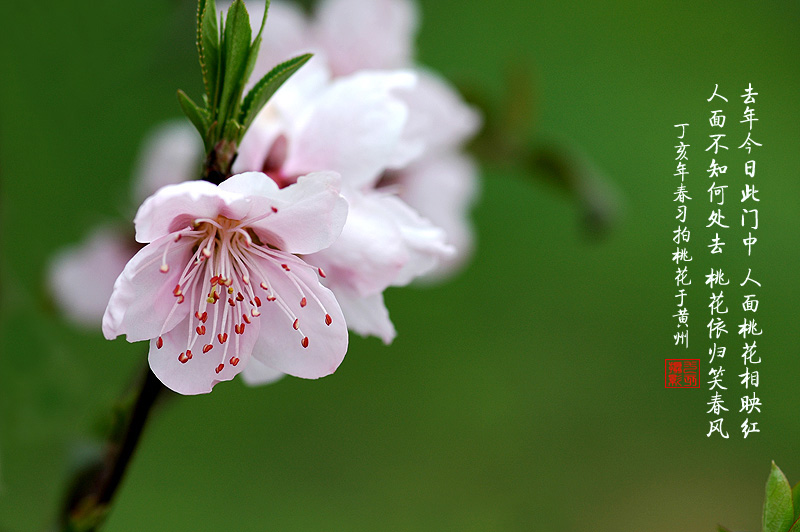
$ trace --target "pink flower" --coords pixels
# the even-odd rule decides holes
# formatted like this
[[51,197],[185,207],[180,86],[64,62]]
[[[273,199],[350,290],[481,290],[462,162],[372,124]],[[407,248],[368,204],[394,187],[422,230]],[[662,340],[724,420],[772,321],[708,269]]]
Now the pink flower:
[[135,217],[136,240],[147,245],[131,259],[117,280],[103,320],[103,332],[109,340],[124,333],[129,341],[150,340],[150,365],[154,373],[170,388],[182,394],[207,393],[219,381],[230,380],[254,359],[252,381],[264,379],[264,369],[305,378],[318,378],[334,372],[344,357],[348,341],[344,318],[333,294],[318,281],[324,273],[300,259],[295,254],[311,254],[330,245],[339,236],[347,214],[347,204],[338,192],[339,176],[331,171],[301,176],[294,185],[281,189],[263,173],[253,172],[233,176],[218,186],[198,180],[164,187],[144,202]]
[[[306,85],[297,82],[282,89],[259,116],[243,140],[234,171],[263,170],[283,185],[292,183],[297,176],[308,172],[329,169],[342,175],[342,194],[349,203],[349,215],[341,236],[332,246],[306,258],[329,272],[326,282],[340,300],[351,328],[362,334],[377,334],[388,344],[396,334],[384,306],[381,294],[388,286],[407,284],[415,277],[431,270],[454,250],[445,243],[445,233],[406,205],[388,188],[379,187],[379,183],[388,171],[417,157],[426,147],[416,137],[405,135],[409,119],[409,109],[397,93],[414,88],[417,77],[408,71],[362,72],[321,84],[309,75]],[[375,326],[361,326],[364,310],[372,320],[382,316]],[[370,308],[362,310],[367,301],[373,302]]]
[[[308,20],[298,8],[272,1],[259,65],[275,63],[274,52],[285,56],[310,51],[317,55],[279,91],[244,138],[234,170],[263,170],[284,185],[305,172],[329,169],[342,174],[342,193],[350,204],[349,217],[339,240],[328,248],[308,258],[328,271],[326,283],[337,296],[351,329],[363,335],[377,335],[389,344],[396,334],[381,296],[386,287],[405,285],[420,276],[442,275],[462,264],[472,246],[472,233],[467,214],[477,189],[477,171],[470,158],[460,153],[460,146],[478,129],[480,118],[443,79],[427,71],[373,71],[410,66],[417,15],[414,3],[401,0],[322,0],[314,18]],[[291,39],[280,37],[285,33],[293,35]]]

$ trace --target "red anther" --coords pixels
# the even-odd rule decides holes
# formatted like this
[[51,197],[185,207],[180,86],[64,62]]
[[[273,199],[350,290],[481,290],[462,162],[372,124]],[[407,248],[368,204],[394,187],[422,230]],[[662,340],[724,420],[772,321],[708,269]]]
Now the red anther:
[[187,363],[190,358],[186,356],[186,354],[182,352],[177,359],[183,364]]
[[213,347],[213,345],[211,344],[205,344],[203,348],[203,352],[204,354],[209,352]]
[[213,294],[213,298],[215,301],[215,302],[220,299],[219,293],[215,292]]
[[178,296],[177,304],[182,304],[185,300],[185,298],[183,294],[182,294]]
[[232,357],[230,360],[231,365],[236,366],[237,366],[240,361],[240,359],[236,357]]
[[258,308],[259,307],[263,304],[262,303],[259,297],[257,295],[254,299],[255,304]]
[[276,207],[272,206],[271,209],[273,213],[277,213],[278,211],[278,209]]
[[290,269],[288,265],[286,264],[281,264],[282,268],[286,271],[290,271]]
[[235,304],[232,298],[229,298],[228,300],[228,304],[233,307],[235,307]]
[[160,271],[163,273],[167,273],[169,270],[169,265],[167,264],[162,264],[160,268]]
[[204,311],[202,315],[199,319],[202,323],[206,323],[207,319],[208,319],[208,315],[207,311]]
[[206,329],[205,325],[200,326],[196,327],[196,331],[198,335],[203,335],[206,333]]
[[318,268],[318,272],[321,278],[326,278],[326,276],[322,268]]
[[269,290],[269,289],[268,285],[264,282],[261,282],[260,285],[261,288],[265,290]]
[[157,349],[161,349],[163,346],[163,341],[162,337],[159,336],[156,341],[156,345]]
[[202,315],[198,312],[200,311],[196,311],[195,313],[195,317],[199,320],[200,320]]
[[261,315],[261,314],[257,309],[253,308],[251,311],[251,315],[254,317],[257,317]]
[[293,323],[293,328],[296,330],[300,329],[299,328],[299,319],[295,319]]
[[242,317],[243,321],[250,325],[251,321],[249,317],[247,314],[243,314]]
[[223,370],[224,366],[224,364],[220,364],[216,367],[215,372],[218,374]]
[[228,338],[228,334],[226,333],[222,334],[218,334],[218,339],[220,344],[224,344],[227,340]]
[[304,337],[301,343],[301,344],[303,348],[307,348],[309,344],[309,340],[308,337]]
[[237,301],[242,301],[244,300],[244,296],[240,293],[242,292],[238,292],[236,297]]
[[300,302],[300,306],[303,307],[305,307],[307,304],[307,299],[304,297],[303,297]]
[[236,324],[234,328],[236,334],[243,334],[245,330],[245,324],[243,323],[241,324]]
[[221,283],[222,284],[229,287],[232,285],[232,278],[227,278],[229,279],[223,279]]
[[219,276],[213,276],[210,281],[210,282],[212,286],[216,285],[219,281]]
[[276,297],[274,296],[271,296],[267,297],[267,300],[270,302],[272,302],[276,301]]
[[186,355],[188,359],[192,359],[192,354],[191,350],[187,350],[186,353]]
[[173,293],[175,297],[176,295],[176,297],[180,296],[182,292],[181,291],[180,285],[179,284],[174,288]]
[[174,240],[174,242],[177,242],[182,238],[182,234],[179,233]]
[[332,322],[332,319],[330,315],[326,313],[325,320],[326,325],[330,326]]

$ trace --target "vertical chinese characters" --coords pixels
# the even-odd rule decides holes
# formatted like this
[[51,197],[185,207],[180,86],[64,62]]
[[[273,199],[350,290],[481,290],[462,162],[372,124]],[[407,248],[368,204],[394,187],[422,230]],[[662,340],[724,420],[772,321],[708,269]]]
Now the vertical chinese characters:
[[[761,410],[761,399],[756,395],[760,384],[758,366],[762,360],[757,354],[757,342],[756,337],[761,335],[762,331],[757,322],[756,315],[759,306],[758,291],[762,284],[754,278],[752,270],[748,267],[748,272],[740,285],[743,289],[742,300],[743,321],[738,328],[738,333],[744,343],[742,356],[743,362],[743,373],[739,375],[743,394],[740,398],[740,412],[745,418],[740,426],[744,439],[750,434],[760,432],[757,422],[752,420]],[[756,173],[756,160],[753,150],[762,147],[752,136],[754,123],[758,121],[755,111],[755,98],[758,94],[753,88],[752,83],[749,83],[741,97],[745,106],[740,123],[746,126],[745,141],[737,148],[746,151],[747,160],[744,164],[744,186],[741,196],[742,209],[741,226],[748,234],[741,240],[747,252],[747,258],[751,257],[758,240],[756,236],[759,226],[758,218],[759,212],[758,206],[760,201],[754,181]]]

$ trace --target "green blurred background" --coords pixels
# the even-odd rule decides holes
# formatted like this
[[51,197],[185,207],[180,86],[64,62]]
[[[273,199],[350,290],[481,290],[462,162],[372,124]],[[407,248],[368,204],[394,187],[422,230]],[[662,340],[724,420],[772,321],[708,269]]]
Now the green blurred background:
[[[796,2],[556,2],[422,0],[419,60],[501,104],[508,67],[533,74],[536,118],[527,131],[531,142],[556,142],[592,159],[618,203],[618,222],[604,239],[587,239],[574,201],[526,170],[485,166],[481,200],[474,213],[479,243],[475,258],[461,276],[440,287],[390,290],[386,297],[400,336],[390,348],[373,339],[353,338],[347,358],[335,375],[316,382],[291,379],[253,390],[238,382],[221,385],[208,396],[179,398],[162,405],[150,424],[111,514],[107,530],[210,530],[711,531],[718,521],[734,529],[759,530],[764,483],[773,458],[794,482],[800,480],[798,389],[798,218],[800,5]],[[115,3],[19,2],[4,11],[0,50],[0,168],[2,172],[2,364],[0,386],[0,531],[44,530],[54,517],[68,473],[92,447],[91,435],[104,425],[110,407],[143,361],[145,347],[73,330],[50,309],[41,283],[48,258],[61,246],[77,242],[96,224],[126,215],[129,178],[140,140],[154,124],[179,115],[176,88],[199,94],[200,82],[193,44],[193,1],[147,1]],[[691,357],[706,361],[706,291],[699,274],[708,268],[704,166],[709,98],[715,83],[728,98],[729,130],[738,126],[743,89],[751,82],[759,94],[755,106],[760,218],[759,241],[750,260],[731,242],[724,264],[736,280],[750,266],[763,284],[758,312],[762,410],[756,417],[762,432],[742,440],[738,410],[739,339],[729,334],[727,420],[731,440],[707,439],[709,391],[663,389],[663,359],[687,356],[673,346],[674,281],[674,123],[693,122],[692,252]],[[731,206],[731,236],[741,233],[735,204]],[[733,167],[730,185],[744,182]],[[740,320],[737,298],[727,301]]]

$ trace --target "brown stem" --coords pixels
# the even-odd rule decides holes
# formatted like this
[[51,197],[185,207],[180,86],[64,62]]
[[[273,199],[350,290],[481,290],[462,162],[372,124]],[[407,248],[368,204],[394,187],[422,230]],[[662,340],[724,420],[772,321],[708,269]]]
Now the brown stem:
[[237,154],[237,147],[234,142],[222,139],[218,142],[213,149],[207,156],[204,165],[202,179],[217,185],[232,175],[231,170]]

